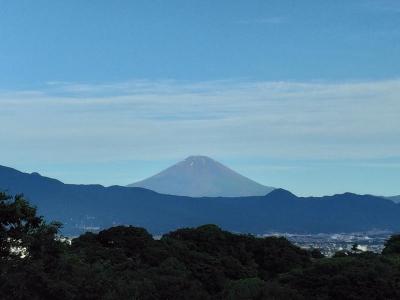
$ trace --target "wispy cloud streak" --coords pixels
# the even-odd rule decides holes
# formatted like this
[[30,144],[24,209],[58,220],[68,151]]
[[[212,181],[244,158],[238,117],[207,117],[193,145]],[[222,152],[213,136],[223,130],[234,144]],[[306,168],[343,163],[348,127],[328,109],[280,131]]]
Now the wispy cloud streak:
[[[1,148],[2,156],[25,159],[30,155],[36,159],[74,161],[78,160],[95,161],[118,159],[163,158],[179,158],[188,154],[197,153],[220,156],[229,155],[304,158],[373,158],[397,156],[400,151],[400,79],[380,81],[342,82],[258,82],[229,80],[206,82],[148,81],[144,80],[105,84],[51,83],[36,91],[10,91],[0,93],[0,136],[8,142]],[[29,155],[24,147],[29,145]]]

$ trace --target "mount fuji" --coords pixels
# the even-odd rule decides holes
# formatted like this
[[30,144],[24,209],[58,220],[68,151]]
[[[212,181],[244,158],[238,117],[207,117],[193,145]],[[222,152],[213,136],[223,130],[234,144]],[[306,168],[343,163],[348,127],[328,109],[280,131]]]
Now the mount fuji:
[[198,198],[161,194],[144,188],[115,186],[106,187],[99,185],[65,184],[58,180],[35,173],[28,174],[5,166],[0,166],[0,191],[12,195],[23,193],[32,204],[38,207],[38,213],[48,220],[57,220],[63,223],[62,234],[73,236],[88,230],[96,230],[118,225],[128,224],[148,229],[152,234],[161,234],[183,227],[195,227],[205,224],[215,224],[227,230],[244,233],[263,234],[267,232],[314,233],[363,232],[374,230],[383,230],[393,232],[400,232],[400,205],[381,197],[348,193],[321,197],[298,197],[286,190],[276,189],[266,195],[246,197],[212,197]]
[[206,156],[189,156],[184,160],[147,179],[128,185],[128,187],[141,187],[165,194],[195,197],[230,197],[253,196],[263,196],[271,192],[275,188],[262,185],[246,177],[241,175],[220,163]]

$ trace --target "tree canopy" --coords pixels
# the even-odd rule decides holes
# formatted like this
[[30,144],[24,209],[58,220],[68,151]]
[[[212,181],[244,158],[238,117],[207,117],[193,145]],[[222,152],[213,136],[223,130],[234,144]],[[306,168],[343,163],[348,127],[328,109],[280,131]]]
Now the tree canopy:
[[305,250],[294,245],[284,238],[273,237],[257,238],[251,235],[232,234],[214,225],[206,225],[195,228],[182,228],[164,235],[161,239],[154,239],[145,229],[131,226],[118,226],[103,230],[98,233],[86,233],[72,240],[71,244],[63,242],[59,234],[60,223],[46,223],[42,217],[36,215],[36,210],[21,195],[12,197],[0,192],[0,299],[7,299],[189,299],[247,299],[400,299],[400,236],[393,236],[387,242],[383,254],[355,251],[330,258],[324,258],[317,249]]

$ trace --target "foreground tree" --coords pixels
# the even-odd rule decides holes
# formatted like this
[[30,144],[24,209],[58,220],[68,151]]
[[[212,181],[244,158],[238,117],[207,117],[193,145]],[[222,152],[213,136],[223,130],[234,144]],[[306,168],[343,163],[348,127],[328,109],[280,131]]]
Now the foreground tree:
[[31,205],[21,194],[13,197],[0,192],[0,299],[43,299],[50,295],[45,292],[49,289],[46,288],[50,281],[56,282],[56,278],[52,279],[50,275],[52,269],[58,264],[60,256],[65,246],[56,238],[61,225],[60,223],[53,223],[47,224],[42,217],[38,216],[36,208]]
[[227,299],[240,300],[286,299],[290,300],[321,299],[400,299],[400,236],[394,236],[387,242],[383,255],[366,252],[351,251],[337,254],[334,258],[326,258],[317,250],[306,251],[292,244],[284,238],[259,238],[249,235],[233,234],[213,225],[179,229],[164,235],[160,240],[156,240],[143,228],[119,226],[104,230],[98,233],[86,233],[73,240],[71,245],[61,242],[58,234],[60,223],[47,224],[32,206],[21,196],[12,197],[0,192],[0,299],[9,300],[38,299],[78,299],[82,300],[113,299],[129,299],[152,300],[162,299],[219,300]]
[[59,243],[56,241],[56,236],[59,231],[61,224],[57,222],[46,224],[42,217],[37,215],[37,211],[35,207],[31,206],[27,200],[21,195],[17,195],[13,197],[8,195],[0,191],[0,258],[4,260],[21,257],[34,257],[52,254],[56,254]]
[[385,247],[383,250],[382,254],[387,255],[400,255],[400,235],[394,235],[390,237],[390,239],[385,243]]

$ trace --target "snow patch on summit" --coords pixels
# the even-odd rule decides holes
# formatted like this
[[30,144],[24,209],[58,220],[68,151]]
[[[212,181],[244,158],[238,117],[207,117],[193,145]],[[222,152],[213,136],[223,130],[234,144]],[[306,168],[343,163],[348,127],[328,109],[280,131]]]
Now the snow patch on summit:
[[129,185],[131,187],[140,187],[149,189],[160,193],[167,194],[196,197],[230,197],[253,196],[263,196],[274,190],[274,188],[262,185],[248,178],[241,175],[220,163],[206,156],[189,156],[184,160],[151,177],[139,182]]

